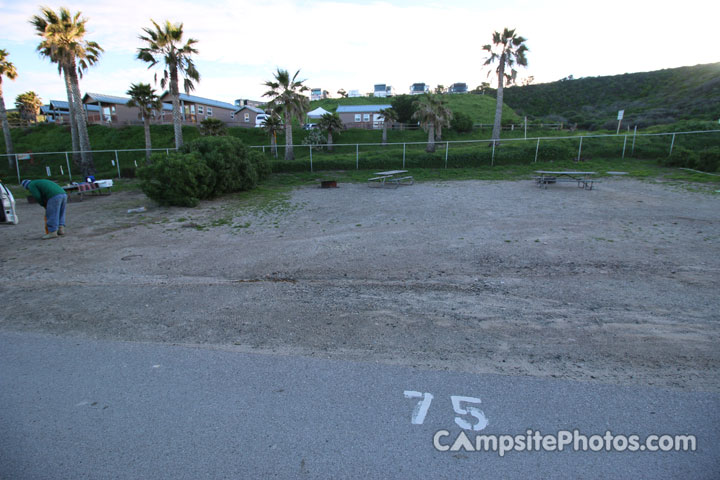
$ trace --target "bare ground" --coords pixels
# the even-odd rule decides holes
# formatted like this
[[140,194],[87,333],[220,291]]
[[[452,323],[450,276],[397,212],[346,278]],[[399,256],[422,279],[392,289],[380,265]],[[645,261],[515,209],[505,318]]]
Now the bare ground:
[[[421,366],[430,368],[558,378],[629,385],[651,385],[692,390],[720,391],[720,197],[679,188],[624,179],[609,180],[590,192],[561,184],[540,191],[529,181],[424,183],[395,190],[372,189],[360,184],[343,184],[337,189],[299,188],[281,198],[256,202],[230,197],[189,209],[155,207],[141,193],[125,192],[69,204],[67,237],[42,242],[42,208],[19,201],[20,225],[0,227],[3,248],[0,254],[0,329],[126,340],[206,345],[271,354],[313,356]],[[127,214],[128,207],[148,206],[145,214]]]

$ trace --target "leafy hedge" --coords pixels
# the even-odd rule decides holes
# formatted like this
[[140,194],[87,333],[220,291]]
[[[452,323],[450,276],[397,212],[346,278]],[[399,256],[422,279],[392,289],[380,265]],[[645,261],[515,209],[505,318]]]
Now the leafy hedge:
[[162,205],[195,206],[200,200],[212,198],[228,193],[252,189],[272,172],[269,162],[260,152],[251,150],[241,141],[231,137],[205,137],[184,145],[179,152],[173,152],[168,155],[158,154],[151,156],[151,164],[137,169],[137,175],[141,180],[141,187],[145,194]]

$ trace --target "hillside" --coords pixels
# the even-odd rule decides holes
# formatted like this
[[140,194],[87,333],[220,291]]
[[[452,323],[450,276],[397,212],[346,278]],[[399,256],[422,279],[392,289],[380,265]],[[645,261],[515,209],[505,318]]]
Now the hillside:
[[598,129],[614,129],[617,125],[617,111],[625,109],[624,125],[637,125],[641,127],[692,119],[717,121],[720,114],[720,63],[715,63],[648,72],[557,81],[549,83],[506,88],[503,101],[519,114],[578,124],[579,128]]
[[[453,112],[461,112],[468,115],[472,118],[474,123],[490,124],[494,122],[495,109],[496,101],[494,97],[486,95],[464,94],[446,94],[442,96],[446,100],[449,107]],[[355,98],[328,99],[311,102],[311,109],[321,107],[329,111],[335,111],[339,105],[359,105],[390,104],[395,97],[385,98],[363,97],[353,97]],[[503,110],[503,123],[521,123],[521,118],[506,104]]]

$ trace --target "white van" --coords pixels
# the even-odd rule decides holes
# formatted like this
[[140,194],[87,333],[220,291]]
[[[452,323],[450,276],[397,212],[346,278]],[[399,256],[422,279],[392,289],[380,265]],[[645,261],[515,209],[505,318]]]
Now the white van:
[[266,119],[270,117],[270,115],[266,114],[259,114],[256,116],[255,123],[255,128],[259,128],[264,126],[265,122]]
[[0,183],[0,224],[17,224],[19,220],[15,210],[15,201],[13,196],[9,189],[4,184]]

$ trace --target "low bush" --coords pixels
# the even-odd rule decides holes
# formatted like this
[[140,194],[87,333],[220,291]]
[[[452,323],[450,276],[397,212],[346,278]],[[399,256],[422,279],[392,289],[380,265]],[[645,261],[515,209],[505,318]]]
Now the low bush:
[[141,180],[141,187],[146,195],[164,205],[195,206],[199,200],[211,198],[228,193],[251,189],[270,174],[270,163],[261,153],[253,151],[236,138],[228,137],[204,137],[184,145],[179,152],[168,155],[156,154],[151,157],[151,164],[137,169],[137,175]]
[[472,132],[473,126],[473,122],[472,118],[468,115],[462,112],[453,112],[453,116],[450,123],[451,129],[458,133],[468,133]]

